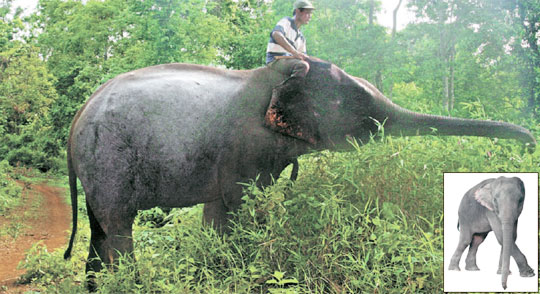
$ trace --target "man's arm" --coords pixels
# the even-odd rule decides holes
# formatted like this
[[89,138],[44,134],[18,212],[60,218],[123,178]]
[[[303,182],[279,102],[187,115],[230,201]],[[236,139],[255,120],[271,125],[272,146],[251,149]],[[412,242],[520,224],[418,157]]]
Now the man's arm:
[[293,46],[292,47],[280,31],[275,31],[272,33],[272,37],[276,42],[278,44],[282,47],[287,51],[293,55],[293,57],[297,58],[298,59],[305,60],[308,56],[305,54],[296,50]]

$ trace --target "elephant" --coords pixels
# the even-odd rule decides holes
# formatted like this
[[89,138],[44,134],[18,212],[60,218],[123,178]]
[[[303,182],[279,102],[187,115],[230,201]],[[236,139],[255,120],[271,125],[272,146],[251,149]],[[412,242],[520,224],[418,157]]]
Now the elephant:
[[458,245],[450,261],[449,270],[460,271],[459,262],[464,250],[469,246],[465,269],[471,271],[478,271],[479,269],[476,263],[476,254],[479,246],[485,239],[489,232],[493,231],[501,247],[502,245],[497,273],[502,274],[501,278],[502,288],[507,289],[507,280],[509,273],[510,255],[515,259],[522,277],[535,277],[535,272],[528,264],[526,258],[516,244],[518,218],[522,212],[525,196],[525,188],[522,180],[518,177],[509,178],[502,176],[501,177],[484,180],[466,192],[460,203],[458,211],[458,227],[460,234]]
[[119,75],[99,87],[74,117],[67,142],[67,161],[73,218],[73,227],[65,258],[70,256],[76,231],[77,205],[77,177],[84,188],[91,231],[90,247],[86,272],[97,272],[103,267],[97,257],[106,264],[113,264],[121,254],[132,254],[132,224],[138,211],[156,207],[184,207],[204,203],[203,220],[217,228],[226,230],[231,211],[235,211],[242,203],[242,186],[238,184],[258,177],[257,185],[269,185],[280,172],[302,154],[324,149],[341,150],[352,149],[351,137],[365,144],[383,124],[386,134],[407,135],[468,135],[516,139],[531,147],[537,144],[528,129],[509,123],[463,119],[414,113],[395,105],[366,80],[352,76],[331,63],[313,57],[308,60],[310,72],[295,88],[277,94],[276,89],[287,77],[267,67],[245,70],[230,70],[191,64],[170,64],[151,66]]

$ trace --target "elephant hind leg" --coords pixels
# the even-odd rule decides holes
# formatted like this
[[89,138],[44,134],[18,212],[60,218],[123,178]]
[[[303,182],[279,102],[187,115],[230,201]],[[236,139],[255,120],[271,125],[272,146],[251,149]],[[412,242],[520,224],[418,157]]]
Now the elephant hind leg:
[[87,201],[86,205],[87,207],[87,213],[89,218],[89,222],[91,231],[91,236],[89,252],[85,270],[87,277],[87,287],[90,293],[96,292],[97,288],[97,285],[95,281],[95,273],[101,271],[102,267],[102,262],[99,257],[103,255],[102,249],[105,247],[106,236],[104,232],[99,223],[94,215],[93,211]]
[[[115,215],[114,222],[110,222],[105,231],[101,225],[92,208],[87,204],[87,208],[91,232],[91,236],[88,260],[86,266],[87,282],[87,286],[91,293],[98,289],[95,280],[95,273],[103,270],[103,264],[113,266],[117,262],[119,257],[123,254],[127,254],[133,257],[132,224],[135,216],[119,215]],[[118,214],[118,211],[113,212]]]
[[462,227],[461,229],[460,236],[457,247],[452,257],[451,258],[448,270],[455,270],[460,271],[459,264],[462,255],[464,251],[471,243],[472,239],[472,235],[469,231]]
[[478,271],[479,269],[476,263],[476,256],[479,245],[484,241],[489,232],[485,232],[487,233],[477,233],[473,234],[472,240],[470,244],[468,254],[466,258],[466,265],[465,269],[471,271]]

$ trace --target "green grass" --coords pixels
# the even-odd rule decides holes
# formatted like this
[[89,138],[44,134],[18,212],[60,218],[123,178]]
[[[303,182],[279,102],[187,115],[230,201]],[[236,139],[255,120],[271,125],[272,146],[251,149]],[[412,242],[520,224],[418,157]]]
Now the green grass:
[[[294,183],[282,178],[271,186],[259,190],[253,182],[243,184],[245,202],[235,216],[231,234],[221,236],[201,223],[202,206],[186,209],[174,209],[168,216],[158,209],[142,213],[136,223],[134,237],[137,263],[122,258],[116,272],[104,271],[98,275],[99,293],[428,293],[443,293],[443,172],[491,172],[536,171],[540,168],[539,153],[527,154],[516,142],[469,138],[400,138],[386,137],[361,147],[353,142],[354,150],[348,153],[322,152],[301,157],[299,179]],[[84,291],[84,262],[88,246],[88,220],[84,215],[79,218],[83,232],[78,234],[74,258],[63,262],[60,251],[49,253],[34,249],[23,266],[28,270],[28,280],[53,293],[71,293]]]

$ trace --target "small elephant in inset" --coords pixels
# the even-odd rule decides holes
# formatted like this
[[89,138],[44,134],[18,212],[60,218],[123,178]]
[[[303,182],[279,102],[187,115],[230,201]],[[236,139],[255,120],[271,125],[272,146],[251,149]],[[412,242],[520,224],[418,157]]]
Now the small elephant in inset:
[[502,288],[507,289],[507,278],[510,273],[509,268],[510,255],[515,259],[522,277],[530,277],[535,276],[535,272],[528,264],[526,258],[516,245],[518,218],[522,211],[525,197],[525,189],[522,180],[517,177],[508,178],[502,177],[484,180],[466,192],[460,204],[458,212],[458,228],[461,232],[457,248],[450,261],[449,270],[460,270],[459,262],[464,250],[469,246],[465,269],[471,271],[479,270],[476,261],[476,255],[479,245],[483,242],[490,231],[494,231],[498,242],[502,245],[497,274],[501,274]]

